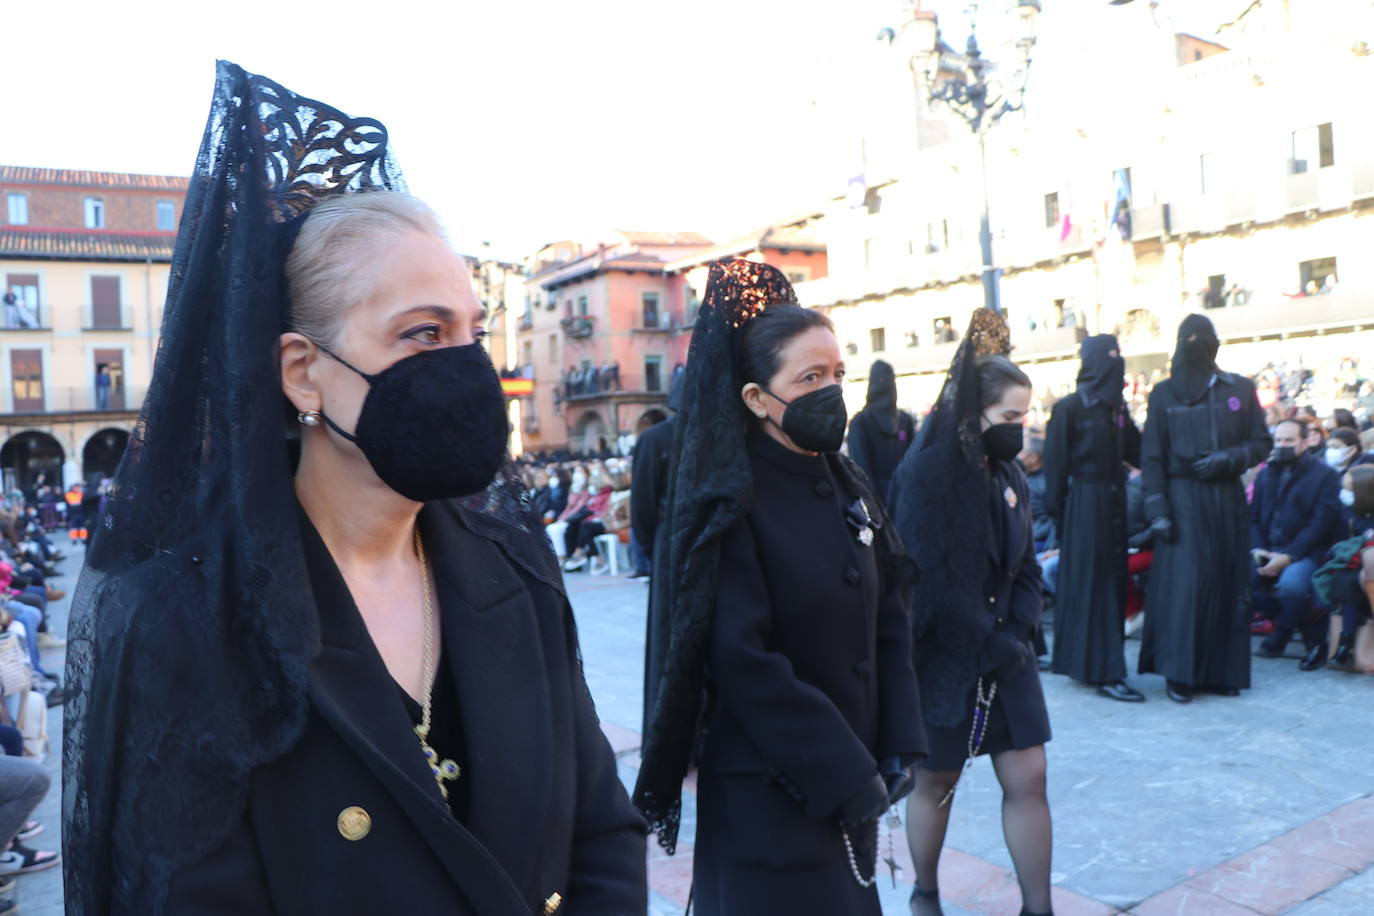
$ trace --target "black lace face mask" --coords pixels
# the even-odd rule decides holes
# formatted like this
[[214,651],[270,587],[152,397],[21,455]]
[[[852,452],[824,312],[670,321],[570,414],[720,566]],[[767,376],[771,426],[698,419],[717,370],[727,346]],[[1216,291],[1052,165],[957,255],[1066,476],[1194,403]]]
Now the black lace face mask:
[[399,494],[417,502],[458,498],[482,491],[491,483],[502,463],[507,447],[509,428],[501,384],[488,355],[479,343],[427,350],[403,359],[376,374],[366,374],[321,345],[323,352],[364,378],[370,385],[353,433],[347,432],[321,413],[321,417],[332,430],[359,447],[380,479]]

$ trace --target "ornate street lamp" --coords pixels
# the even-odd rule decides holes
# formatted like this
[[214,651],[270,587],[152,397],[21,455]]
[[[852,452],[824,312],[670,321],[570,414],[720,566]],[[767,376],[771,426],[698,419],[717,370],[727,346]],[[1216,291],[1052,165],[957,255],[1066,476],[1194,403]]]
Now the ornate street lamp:
[[960,117],[977,137],[982,168],[983,207],[979,235],[982,258],[982,277],[986,307],[1000,312],[999,270],[994,266],[988,202],[985,139],[987,132],[1006,115],[1021,110],[1028,80],[1037,16],[1041,8],[1040,0],[1008,0],[1008,11],[1016,14],[1017,31],[1013,42],[1014,58],[1003,65],[985,59],[978,45],[976,31],[977,3],[970,3],[971,31],[963,54],[951,51],[942,42],[935,13],[916,8],[912,23],[917,50],[909,63],[932,107],[943,106]]

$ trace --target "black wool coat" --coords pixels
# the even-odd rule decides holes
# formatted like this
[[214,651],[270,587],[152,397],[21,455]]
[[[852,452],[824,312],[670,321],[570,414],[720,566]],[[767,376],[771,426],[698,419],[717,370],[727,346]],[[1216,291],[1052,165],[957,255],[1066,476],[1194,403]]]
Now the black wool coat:
[[575,629],[566,598],[507,559],[498,545],[467,530],[452,506],[429,504],[419,518],[432,567],[442,635],[463,721],[468,807],[464,824],[452,817],[419,750],[398,686],[388,672],[323,542],[307,523],[303,542],[319,609],[323,650],[308,672],[310,710],[305,733],[289,754],[254,772],[244,816],[218,851],[173,875],[167,912],[200,916],[344,916],[401,913],[441,913],[456,916],[527,916],[531,914],[640,915],[647,908],[645,825],[629,803],[583,678]]
[[713,697],[701,767],[695,871],[701,915],[774,912],[837,913],[877,912],[877,894],[862,892],[851,875],[836,812],[872,778],[885,757],[913,763],[926,751],[911,653],[911,627],[904,596],[883,570],[877,538],[870,547],[861,544],[843,512],[860,495],[848,493],[824,457],[795,454],[754,428],[749,437],[754,496],[751,512],[725,536],[720,557],[719,593],[710,638],[708,666]]

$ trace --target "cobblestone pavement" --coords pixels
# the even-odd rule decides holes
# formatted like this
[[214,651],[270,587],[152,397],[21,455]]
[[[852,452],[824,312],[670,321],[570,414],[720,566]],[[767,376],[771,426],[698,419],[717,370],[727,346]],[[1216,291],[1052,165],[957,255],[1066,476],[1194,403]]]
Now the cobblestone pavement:
[[[1374,729],[1374,678],[1334,671],[1300,672],[1295,645],[1292,660],[1253,660],[1253,687],[1236,700],[1202,695],[1186,707],[1168,701],[1161,677],[1140,676],[1130,679],[1149,697],[1145,705],[1117,704],[1062,676],[1042,675],[1055,738],[1048,746],[1050,797],[1055,829],[1053,878],[1058,916],[1128,912],[1142,916],[1238,916],[1289,913],[1299,916],[1374,916]],[[567,576],[579,625],[588,681],[628,782],[633,778],[640,720],[645,583],[576,573]],[[1000,829],[1000,792],[987,759],[977,761],[957,796],[940,877],[946,914],[1017,914],[1020,900]],[[650,850],[654,916],[681,916],[690,882],[691,799],[689,795],[681,851],[672,859]],[[913,873],[902,834],[892,836],[897,859],[902,865],[895,889],[884,871],[880,885],[885,914],[906,914]],[[1139,643],[1127,642],[1132,669]]]
[[[1374,916],[1374,716],[1374,678],[1329,671],[1300,673],[1295,657],[1286,661],[1254,660],[1254,687],[1237,700],[1205,696],[1182,708],[1165,699],[1163,680],[1150,675],[1131,679],[1149,696],[1145,705],[1115,704],[1060,676],[1043,675],[1055,738],[1048,746],[1050,799],[1055,822],[1054,881],[1058,916],[1129,912],[1138,916],[1247,916],[1286,913],[1295,916]],[[590,687],[627,784],[632,784],[638,759],[646,583],[577,572],[568,576]],[[1020,901],[1000,831],[999,792],[988,762],[982,759],[960,785],[940,882],[948,915],[1017,913]],[[687,793],[679,855],[669,858],[651,846],[652,916],[681,916],[690,885],[693,796]],[[34,814],[47,828],[33,844],[47,850],[60,845],[60,783],[61,707],[49,710],[53,789]],[[19,878],[23,916],[62,916],[61,869]],[[896,887],[884,872],[880,885],[885,915],[905,916],[912,872],[903,835],[891,837],[899,864]],[[68,608],[82,554],[79,548],[69,553],[53,583],[69,596],[50,605],[50,629],[65,637]],[[45,667],[61,671],[64,652],[44,652]],[[1138,642],[1127,644],[1133,664]]]

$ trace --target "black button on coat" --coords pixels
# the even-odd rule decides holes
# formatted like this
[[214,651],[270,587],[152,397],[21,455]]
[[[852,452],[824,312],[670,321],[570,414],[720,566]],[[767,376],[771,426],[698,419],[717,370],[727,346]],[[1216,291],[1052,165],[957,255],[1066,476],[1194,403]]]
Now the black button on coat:
[[[433,571],[436,610],[442,614],[442,651],[448,655],[464,731],[469,802],[463,824],[452,817],[423,758],[404,704],[323,542],[307,523],[303,532],[307,563],[320,612],[322,651],[309,670],[310,711],[305,734],[287,755],[253,773],[243,820],[217,851],[172,875],[168,914],[342,916],[390,913],[441,913],[456,916],[525,916],[543,913],[552,894],[560,895],[559,916],[642,916],[647,905],[645,824],[630,805],[583,679],[571,613],[565,598],[509,561],[497,545],[468,531],[445,504],[429,504],[419,519]],[[356,807],[371,821],[359,839],[359,815],[341,821],[341,812]]]

